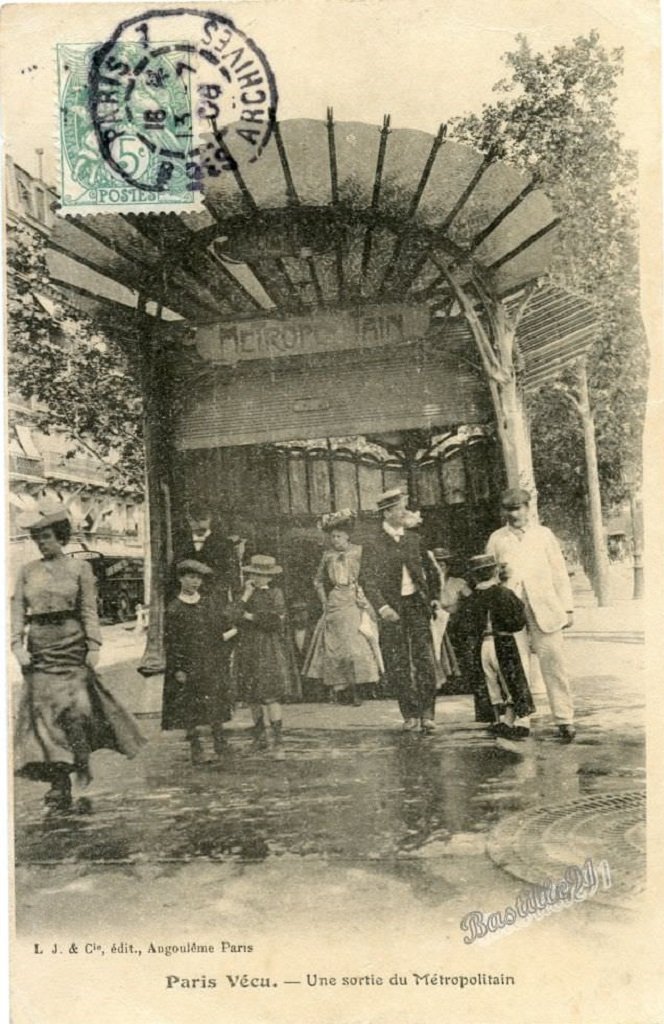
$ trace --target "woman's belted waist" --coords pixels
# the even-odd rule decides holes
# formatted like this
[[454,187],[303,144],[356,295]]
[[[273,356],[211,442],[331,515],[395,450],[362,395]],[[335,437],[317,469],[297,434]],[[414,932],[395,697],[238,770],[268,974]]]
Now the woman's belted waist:
[[512,632],[504,631],[485,631],[483,634],[483,638],[492,637],[511,637],[514,635]]
[[74,619],[78,621],[79,617],[75,610],[70,609],[68,610],[58,610],[41,613],[31,613],[26,616],[28,622],[40,625],[60,623],[65,621]]

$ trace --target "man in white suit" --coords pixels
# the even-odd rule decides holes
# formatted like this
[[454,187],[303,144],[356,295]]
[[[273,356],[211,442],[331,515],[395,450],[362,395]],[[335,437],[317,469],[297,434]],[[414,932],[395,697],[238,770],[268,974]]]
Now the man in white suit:
[[563,742],[571,742],[575,735],[573,698],[564,659],[562,630],[573,625],[573,599],[566,565],[558,542],[551,530],[546,527],[529,522],[530,493],[521,489],[509,489],[502,494],[502,505],[508,523],[490,535],[486,550],[504,570],[507,584],[524,602],[532,649],[538,657],[552,712]]

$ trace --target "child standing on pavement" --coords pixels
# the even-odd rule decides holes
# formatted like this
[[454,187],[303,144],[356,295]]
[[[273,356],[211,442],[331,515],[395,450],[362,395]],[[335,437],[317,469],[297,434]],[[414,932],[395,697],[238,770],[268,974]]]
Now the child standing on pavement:
[[460,608],[461,628],[468,644],[472,647],[473,660],[481,671],[494,715],[492,731],[496,736],[517,740],[527,739],[530,732],[530,716],[535,709],[529,685],[528,672],[528,654],[524,644],[526,619],[523,602],[510,590],[500,583],[498,566],[493,556],[484,554],[475,556],[469,560],[469,569],[474,588],[472,595],[466,598]]
[[245,583],[240,602],[243,612],[239,627],[239,637],[236,659],[238,697],[250,706],[253,720],[254,744],[258,748],[271,745],[276,759],[284,760],[281,704],[285,696],[296,688],[296,681],[292,679],[285,643],[286,608],[283,591],[272,582],[283,572],[272,556],[255,554],[243,568]]
[[166,666],[162,710],[162,730],[185,729],[190,746],[192,764],[199,766],[204,760],[200,727],[211,726],[215,755],[225,754],[226,744],[223,727],[231,718],[230,669],[231,639],[237,632],[228,618],[229,608],[220,608],[212,594],[201,594],[202,581],[212,575],[212,569],[195,559],[185,559],[177,564],[179,594],[167,607],[165,619]]

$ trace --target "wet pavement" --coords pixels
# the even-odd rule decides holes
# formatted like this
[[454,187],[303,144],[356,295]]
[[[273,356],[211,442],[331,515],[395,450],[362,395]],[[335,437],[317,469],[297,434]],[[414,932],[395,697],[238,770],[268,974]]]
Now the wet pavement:
[[260,860],[289,853],[353,861],[384,860],[416,854],[431,843],[448,843],[461,833],[487,831],[507,813],[621,786],[633,786],[641,771],[642,751],[636,746],[623,750],[620,769],[615,771],[583,740],[571,752],[559,745],[554,735],[522,746],[492,741],[481,729],[455,724],[443,735],[428,739],[381,730],[297,729],[287,735],[287,761],[271,762],[270,755],[251,752],[249,738],[234,737],[232,751],[219,762],[196,768],[189,765],[187,745],[171,736],[159,737],[154,721],[143,725],[151,742],[139,763],[98,768],[104,782],[90,791],[95,814],[42,814],[39,786],[17,794],[17,863],[187,861],[193,858]]
[[[231,1020],[392,1024],[397,1020],[513,1020],[518,1005],[537,1007],[537,1024],[576,1020],[625,1024],[621,1007],[629,993],[630,1020],[654,1020],[659,966],[647,967],[653,945],[644,908],[644,645],[634,641],[639,617],[586,606],[565,645],[576,693],[578,736],[568,747],[559,742],[544,698],[540,696],[531,739],[519,745],[492,740],[474,720],[470,697],[440,698],[435,736],[402,735],[395,701],[370,701],[359,708],[300,704],[285,707],[285,761],[250,749],[248,710],[239,709],[229,731],[230,754],[194,769],[182,734],[159,732],[160,679],[143,680],[135,671],[141,640],[118,627],[101,666],[105,683],[137,714],[149,743],[132,763],[107,751],[93,756],[92,815],[49,816],[42,809],[44,786],[17,779],[15,794],[16,912],[21,971],[35,972],[34,942],[132,944],[134,955],[120,955],[121,974],[108,975],[109,961],[75,958],[68,976],[83,1000],[62,1002],[61,1019],[88,1020],[91,1004],[104,1022],[131,1019],[179,1024],[193,1015]],[[561,879],[568,864],[607,863],[611,886],[601,885],[591,898],[466,947],[461,923],[471,911],[486,914],[511,906],[529,883]],[[514,973],[519,993],[490,989],[486,995],[413,987],[411,972],[447,969]],[[373,991],[308,988],[308,977],[398,971],[410,979],[407,988],[391,988],[379,1010]],[[253,953],[135,957],[152,943],[212,942],[218,947],[222,940],[251,945]],[[218,998],[166,991],[164,977],[172,973],[218,975]],[[263,972],[290,984],[245,998],[225,982],[229,971]],[[50,1012],[69,958],[39,958],[43,1010]],[[595,1013],[598,991],[623,995],[604,1008],[601,1018]],[[626,949],[641,972],[638,980],[623,956]],[[115,1002],[115,977],[122,988],[122,1002]],[[28,1019],[43,1019],[32,1005]]]
[[[622,896],[638,889],[643,866],[633,847],[622,847],[582,812],[583,828],[568,829],[564,857],[553,858],[543,822],[541,843],[533,845],[532,817],[547,810],[559,824],[570,806],[610,795],[641,793],[644,785],[642,649],[632,644],[612,645],[570,639],[567,652],[575,669],[579,735],[570,746],[560,744],[543,699],[533,725],[533,738],[521,744],[493,740],[473,718],[471,698],[456,697],[439,700],[439,730],[432,738],[398,732],[399,714],[393,701],[370,701],[360,708],[320,705],[290,705],[285,710],[285,761],[251,750],[247,710],[239,711],[229,731],[229,754],[195,769],[181,733],[161,734],[157,717],[144,714],[140,723],[150,742],[132,763],[108,751],[94,755],[95,780],[89,792],[93,814],[44,814],[43,785],[17,780],[15,812],[19,928],[48,923],[38,892],[43,885],[67,893],[65,917],[80,912],[75,884],[85,878],[99,897],[119,876],[169,873],[175,890],[189,866],[206,864],[217,870],[245,866],[260,874],[268,865],[288,879],[313,869],[372,870],[429,891],[434,861],[463,868],[469,858],[493,879],[497,863],[523,879],[523,862],[531,866],[531,880],[551,872],[551,866],[611,856],[614,878],[621,879],[620,857],[624,857]],[[463,883],[440,887],[435,884],[437,903],[463,896]],[[484,884],[476,875],[472,891],[481,893]],[[519,856],[527,836],[528,857]],[[501,825],[500,840],[491,838]]]

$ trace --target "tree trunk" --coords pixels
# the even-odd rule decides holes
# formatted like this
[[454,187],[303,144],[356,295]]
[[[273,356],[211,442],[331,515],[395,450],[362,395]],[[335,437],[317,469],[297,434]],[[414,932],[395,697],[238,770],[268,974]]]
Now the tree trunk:
[[596,597],[600,607],[607,606],[610,602],[609,567],[603,525],[594,421],[590,404],[586,368],[583,362],[579,368],[579,411],[583,427],[589,506],[590,529],[592,541],[594,570],[593,581]]
[[515,318],[499,297],[495,296],[485,282],[474,276],[473,283],[481,298],[484,316],[478,312],[475,302],[453,273],[441,265],[441,270],[449,282],[470,327],[489,385],[496,419],[497,431],[501,446],[508,488],[519,487],[528,490],[531,495],[533,514],[537,515],[536,491],[527,416],[517,378],[518,347],[516,341],[516,328],[525,303]]
[[633,600],[643,599],[644,593],[643,541],[643,513],[641,501],[633,487],[629,494],[633,541]]
[[582,520],[579,526],[579,533],[581,565],[594,593],[596,589],[595,575],[596,571],[592,539],[589,524],[589,517],[587,497],[586,494],[584,504],[584,512]]
[[522,487],[530,492],[535,503],[536,492],[529,433],[526,410],[515,377],[505,383],[499,383],[490,379],[490,387],[496,419],[498,436],[500,440],[508,487]]

